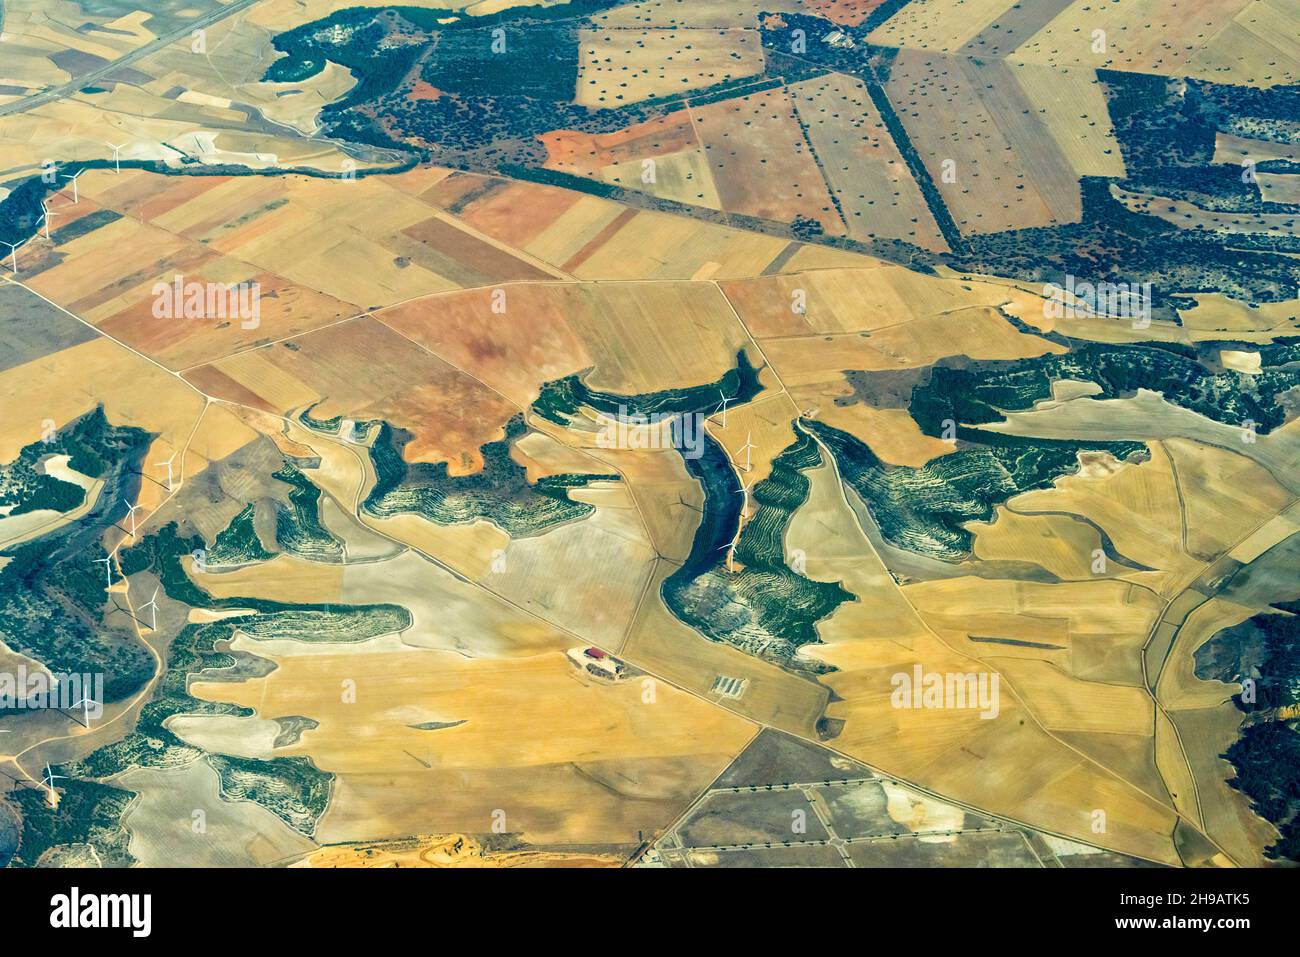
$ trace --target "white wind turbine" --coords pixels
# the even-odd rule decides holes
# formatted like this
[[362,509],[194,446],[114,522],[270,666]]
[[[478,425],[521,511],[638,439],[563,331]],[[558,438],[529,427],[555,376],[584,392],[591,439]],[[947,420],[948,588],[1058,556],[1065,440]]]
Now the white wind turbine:
[[18,268],[16,256],[16,250],[26,243],[26,239],[18,243],[10,243],[6,241],[0,241],[0,244],[10,247],[10,256],[12,271],[16,276],[18,272]]
[[174,452],[166,461],[153,463],[155,467],[164,466],[167,468],[167,489],[170,493],[173,489],[173,473],[172,466],[177,453]]
[[70,706],[73,708],[83,708],[84,726],[89,728],[91,723],[91,718],[89,712],[89,707],[92,703],[96,703],[93,698],[89,698],[83,693],[79,701],[75,702]]
[[752,432],[747,434],[747,440],[744,446],[740,450],[745,452],[745,460],[744,471],[748,472],[752,469],[751,460],[751,453],[756,447],[752,441]]
[[111,570],[112,554],[104,558],[97,558],[92,561],[105,564],[107,587],[111,589],[112,580],[111,577]]
[[734,571],[734,549],[738,541],[734,540],[717,547],[717,550],[728,550],[727,563],[729,571]]
[[721,400],[715,410],[715,415],[721,412],[722,419],[721,424],[722,428],[726,428],[726,418],[727,404],[732,401],[719,387],[719,392]]
[[53,781],[61,779],[68,779],[67,776],[58,775],[54,775],[47,761],[45,765],[45,772],[43,778],[46,788],[54,795],[54,790]]
[[128,506],[128,513],[127,517],[130,519],[131,525],[130,533],[133,541],[137,539],[136,530],[136,521],[134,516],[136,511],[141,510],[142,506],[138,504],[131,504],[127,499],[122,502]]
[[750,484],[748,480],[740,483],[736,491],[743,493],[743,502],[741,514],[741,518],[748,518],[749,508]]
[[77,180],[84,171],[85,170],[79,170],[75,173],[66,175],[63,177],[71,182],[73,190],[73,205],[79,204],[79,198]]
[[46,203],[42,202],[43,220],[44,235],[48,242],[50,239],[50,218],[55,215],[59,215],[58,213],[50,209]]
[[120,175],[120,150],[128,144],[124,143],[119,145],[107,144],[114,152],[115,172]]
[[[741,492],[743,496],[743,502],[740,516],[741,522],[748,518],[749,508],[749,480],[740,482],[735,491]],[[734,557],[735,549],[739,541],[741,530],[739,522],[736,537],[728,547],[728,570],[734,572]]]
[[151,609],[151,620],[150,627],[152,631],[157,631],[156,616],[157,612],[156,599],[161,586],[157,586],[154,590],[150,600],[140,607],[141,612],[146,608]]

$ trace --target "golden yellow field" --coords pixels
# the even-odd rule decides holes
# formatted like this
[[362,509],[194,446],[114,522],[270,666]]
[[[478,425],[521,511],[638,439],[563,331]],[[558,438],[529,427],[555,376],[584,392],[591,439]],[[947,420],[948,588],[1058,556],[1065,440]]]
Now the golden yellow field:
[[675,94],[762,72],[763,58],[758,34],[751,30],[683,31],[673,30],[630,30],[625,28],[611,31],[600,30],[586,31],[580,36],[581,64],[579,72],[577,102],[592,107],[621,105],[661,96]]

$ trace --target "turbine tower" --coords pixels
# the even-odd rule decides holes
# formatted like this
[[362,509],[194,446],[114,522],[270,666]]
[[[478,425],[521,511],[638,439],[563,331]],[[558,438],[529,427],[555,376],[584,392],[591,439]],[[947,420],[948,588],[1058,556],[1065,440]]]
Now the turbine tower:
[[752,432],[747,434],[747,440],[744,446],[740,450],[745,452],[745,460],[744,471],[748,472],[752,469],[751,458],[751,453],[756,447],[752,441]]
[[73,205],[79,204],[79,198],[77,180],[84,171],[79,169],[76,173],[67,175],[63,177],[71,182],[73,190]]
[[151,598],[148,602],[141,606],[141,611],[148,607],[151,611],[151,622],[150,627],[152,631],[157,631],[156,616],[157,609],[156,600],[160,587],[155,587]]
[[111,589],[112,580],[111,577],[111,570],[112,554],[103,558],[97,558],[92,561],[105,564],[106,574],[106,581],[107,587]]
[[136,511],[141,510],[142,506],[137,503],[133,504],[124,499],[122,503],[128,505],[128,512],[127,516],[130,520],[131,526],[130,533],[133,541],[137,539],[136,530],[137,528],[134,516]]
[[722,419],[721,424],[722,428],[726,428],[726,415],[727,405],[733,400],[726,396],[720,386],[719,391],[721,399],[714,412],[715,415],[721,412]]
[[165,466],[167,470],[167,489],[169,493],[173,491],[173,474],[172,465],[177,453],[173,451],[173,454],[166,460],[162,462],[158,462],[154,463],[154,467]]

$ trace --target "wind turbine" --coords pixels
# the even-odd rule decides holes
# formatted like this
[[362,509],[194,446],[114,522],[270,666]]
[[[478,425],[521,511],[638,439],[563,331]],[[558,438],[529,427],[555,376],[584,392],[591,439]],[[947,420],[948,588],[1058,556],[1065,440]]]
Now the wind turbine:
[[726,429],[726,412],[728,403],[733,400],[729,399],[720,387],[719,392],[721,400],[715,410],[714,415],[721,411],[722,419],[721,426]]
[[71,705],[71,708],[82,707],[85,721],[84,727],[90,728],[91,719],[89,713],[89,706],[94,699],[89,698],[83,693],[81,699]]
[[749,485],[749,481],[743,481],[736,490],[743,494],[743,504],[741,513],[742,517],[747,518],[749,513],[749,496],[750,492]]
[[105,563],[107,587],[111,589],[111,570],[112,554],[104,558],[99,558],[92,560],[98,563]]
[[128,144],[124,143],[119,145],[107,144],[114,152],[115,172],[120,176],[120,150]]
[[78,178],[85,170],[78,170],[78,172],[69,175],[65,175],[64,179],[68,179],[71,183],[73,188],[73,205],[79,204],[79,199],[77,183]]
[[720,551],[726,549],[728,552],[727,562],[729,571],[734,571],[734,552],[736,541],[732,541],[719,546],[716,550]]
[[65,776],[53,774],[48,761],[45,766],[44,782],[48,790],[53,794],[54,792],[53,781],[60,779],[69,779]]
[[0,241],[0,243],[10,247],[11,252],[10,256],[13,274],[17,275],[18,269],[16,255],[16,251],[24,244],[25,240],[23,242],[15,243],[10,243],[6,241]]
[[132,504],[127,500],[123,499],[123,503],[128,505],[128,517],[131,522],[131,528],[130,532],[133,541],[137,539],[136,532],[136,522],[134,516],[135,512],[142,509],[142,506],[138,504]]
[[154,467],[163,466],[167,468],[168,475],[167,480],[167,489],[169,493],[173,490],[172,487],[173,479],[172,464],[177,454],[174,450],[173,455],[163,462],[158,462],[154,463]]
[[751,471],[751,451],[757,447],[752,442],[752,432],[747,434],[747,440],[745,444],[741,449],[746,454],[744,469],[747,472]]
[[146,608],[151,609],[151,622],[150,626],[152,631],[157,631],[156,618],[157,609],[156,602],[156,598],[161,586],[157,586],[154,590],[150,601],[141,606],[140,610],[142,611]]
[[50,217],[59,214],[49,209],[46,203],[42,202],[44,235],[48,242],[50,239],[50,231],[49,227]]

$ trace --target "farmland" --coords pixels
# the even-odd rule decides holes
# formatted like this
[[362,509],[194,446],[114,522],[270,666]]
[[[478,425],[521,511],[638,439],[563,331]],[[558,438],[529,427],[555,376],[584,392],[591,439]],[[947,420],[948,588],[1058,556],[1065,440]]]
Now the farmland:
[[[989,0],[595,0],[347,5],[295,0],[154,5],[24,0],[4,8],[0,118],[0,693],[0,864],[159,867],[1274,867],[1298,860],[1296,578],[1300,549],[1300,291],[1295,15],[1273,0],[1090,5]],[[71,674],[103,677],[101,699],[44,705],[19,672],[50,690]]]

